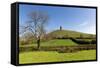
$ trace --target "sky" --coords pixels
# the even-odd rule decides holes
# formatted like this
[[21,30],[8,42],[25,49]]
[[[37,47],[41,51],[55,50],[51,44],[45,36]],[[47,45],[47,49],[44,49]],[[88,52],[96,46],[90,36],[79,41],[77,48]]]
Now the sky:
[[81,32],[91,34],[96,34],[96,9],[90,8],[80,8],[76,7],[78,8],[74,7],[65,7],[49,6],[34,5],[20,4],[19,7],[19,23],[20,25],[24,25],[26,22],[27,21],[29,20],[28,15],[30,12],[35,11],[39,11],[46,12],[48,15],[49,16],[48,23],[45,28],[47,32],[52,32],[50,31],[56,30],[60,28],[61,25],[62,27],[62,29],[67,30],[69,30]]

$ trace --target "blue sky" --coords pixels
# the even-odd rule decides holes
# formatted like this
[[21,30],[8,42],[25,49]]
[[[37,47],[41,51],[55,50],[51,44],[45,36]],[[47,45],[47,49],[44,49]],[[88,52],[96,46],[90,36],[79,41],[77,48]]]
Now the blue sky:
[[47,32],[51,32],[51,31],[59,29],[59,28],[61,25],[64,30],[70,30],[77,31],[85,33],[94,34],[96,34],[96,10],[92,8],[93,9],[89,8],[83,8],[67,7],[60,7],[54,6],[56,7],[48,6],[33,5],[29,5],[21,4],[19,6],[19,21],[20,25],[24,25],[26,22],[26,21],[30,20],[28,18],[28,14],[33,11],[42,11],[47,13],[49,17],[48,23],[46,27],[45,27]]

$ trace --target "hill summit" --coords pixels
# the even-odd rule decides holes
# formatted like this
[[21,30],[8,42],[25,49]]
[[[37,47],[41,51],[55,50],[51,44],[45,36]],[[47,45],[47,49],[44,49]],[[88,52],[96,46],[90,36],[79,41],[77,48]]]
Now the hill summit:
[[75,38],[80,37],[85,37],[86,38],[90,37],[94,37],[96,36],[92,34],[88,34],[80,32],[68,30],[62,30],[62,28],[59,29],[61,30],[55,30],[47,34],[47,36],[49,36],[55,38],[60,38],[67,37],[65,38],[71,37]]

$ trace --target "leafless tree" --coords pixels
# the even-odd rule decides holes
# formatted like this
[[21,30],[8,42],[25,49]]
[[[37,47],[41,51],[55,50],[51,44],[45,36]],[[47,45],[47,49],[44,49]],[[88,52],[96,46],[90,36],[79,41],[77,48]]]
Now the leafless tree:
[[34,11],[30,13],[29,13],[28,17],[29,19],[30,20],[26,22],[24,26],[20,27],[23,28],[23,31],[20,32],[23,32],[30,31],[34,37],[37,41],[37,47],[39,50],[40,44],[40,40],[41,38],[45,33],[46,32],[45,27],[48,21],[48,17],[49,18],[47,13],[40,11]]

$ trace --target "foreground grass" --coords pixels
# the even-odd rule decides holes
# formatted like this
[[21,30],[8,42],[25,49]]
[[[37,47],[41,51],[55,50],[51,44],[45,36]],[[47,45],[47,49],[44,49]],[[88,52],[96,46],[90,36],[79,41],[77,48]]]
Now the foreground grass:
[[28,52],[20,53],[19,56],[19,63],[21,64],[34,63],[41,63],[45,62],[43,63],[48,62],[56,62],[67,61],[71,61],[84,60],[95,60],[96,58],[96,51],[94,50],[83,50],[85,51],[81,51],[73,53],[59,53],[55,51],[40,51]]

